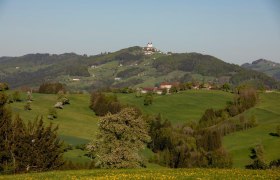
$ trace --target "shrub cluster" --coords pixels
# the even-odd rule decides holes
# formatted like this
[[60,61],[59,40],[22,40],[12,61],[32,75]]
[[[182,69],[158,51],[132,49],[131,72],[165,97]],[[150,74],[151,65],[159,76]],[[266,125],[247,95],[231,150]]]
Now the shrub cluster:
[[113,95],[105,95],[104,93],[98,92],[94,92],[91,94],[90,107],[93,111],[94,111],[97,116],[103,116],[110,112],[111,114],[115,114],[121,111],[121,105],[117,98],[117,96]]
[[151,160],[162,165],[173,168],[198,167],[215,167],[224,168],[231,167],[232,163],[231,157],[229,155],[222,146],[222,137],[220,133],[215,131],[201,130],[195,125],[183,125],[175,127],[167,120],[163,121],[161,119],[160,115],[150,122],[150,134],[152,141],[147,145],[157,155]]
[[60,83],[50,83],[46,82],[48,83],[44,83],[40,85],[38,92],[41,93],[52,94],[56,94],[60,91],[66,92],[66,88],[65,85],[64,85]]
[[[225,121],[230,118],[228,117],[233,117],[240,114],[246,110],[252,107],[256,104],[258,100],[258,96],[256,90],[250,88],[248,89],[243,89],[237,92],[236,96],[233,101],[228,102],[228,103],[227,107],[223,109],[215,110],[211,108],[206,110],[205,112],[199,121],[199,125],[204,128],[212,126]],[[240,125],[242,127],[248,128],[246,127],[252,127],[256,125],[256,122],[254,118],[249,119],[251,120],[245,120],[244,116],[240,116],[240,122],[234,124],[237,126],[233,126],[234,123],[227,121],[227,125],[228,125],[235,128],[233,129],[240,129]]]
[[1,83],[0,81],[0,91],[4,91],[9,89],[9,87],[7,83]]

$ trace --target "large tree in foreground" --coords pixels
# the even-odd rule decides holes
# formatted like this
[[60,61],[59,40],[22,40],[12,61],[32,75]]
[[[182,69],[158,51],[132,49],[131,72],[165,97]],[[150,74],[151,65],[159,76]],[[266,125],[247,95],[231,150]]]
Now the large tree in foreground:
[[97,140],[92,145],[92,150],[95,155],[96,159],[96,165],[105,168],[132,168],[139,167],[143,166],[143,162],[139,154],[139,150],[145,147],[145,144],[150,141],[147,124],[140,115],[139,112],[132,108],[124,108],[120,113],[114,114],[108,114],[100,120],[99,129],[100,132],[97,136]]

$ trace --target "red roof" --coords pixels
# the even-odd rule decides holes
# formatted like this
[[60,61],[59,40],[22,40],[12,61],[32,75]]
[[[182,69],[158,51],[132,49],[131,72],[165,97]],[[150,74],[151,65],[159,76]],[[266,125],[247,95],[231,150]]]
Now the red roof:
[[145,87],[147,88],[142,88],[143,90],[150,91],[154,91],[155,89],[156,88]]
[[168,85],[175,86],[180,84],[177,82],[173,82],[171,83],[167,82],[163,82],[159,85],[163,86],[161,85]]

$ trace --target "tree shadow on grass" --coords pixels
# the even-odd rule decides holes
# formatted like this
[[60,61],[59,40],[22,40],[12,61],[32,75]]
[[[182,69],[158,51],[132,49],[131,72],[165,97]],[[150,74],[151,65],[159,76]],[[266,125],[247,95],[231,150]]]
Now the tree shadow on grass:
[[280,137],[277,133],[269,133],[270,136],[279,137]]

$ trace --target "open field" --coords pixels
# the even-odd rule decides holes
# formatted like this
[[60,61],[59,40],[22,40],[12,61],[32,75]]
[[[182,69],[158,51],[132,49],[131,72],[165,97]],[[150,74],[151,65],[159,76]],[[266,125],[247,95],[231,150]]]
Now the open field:
[[[25,102],[17,102],[11,104],[14,114],[19,113],[21,117],[25,120],[34,120],[38,116],[43,116],[45,122],[49,123],[50,121],[54,124],[59,126],[59,133],[62,139],[67,142],[75,145],[85,143],[92,139],[97,130],[97,125],[98,119],[95,115],[89,108],[89,99],[90,99],[88,94],[79,94],[69,95],[70,105],[65,105],[63,110],[57,109],[58,114],[58,118],[54,120],[47,119],[48,112],[49,108],[53,107],[57,100],[57,95],[47,94],[41,94],[33,93],[33,98],[34,100],[31,104],[32,111],[25,111],[24,108]],[[25,98],[23,94],[22,93],[22,98]]]
[[30,180],[35,179],[90,179],[219,179],[223,180],[236,179],[262,179],[266,180],[271,179],[278,179],[280,176],[280,170],[254,170],[232,169],[178,169],[156,168],[151,168],[149,169],[132,169],[110,170],[103,170],[99,169],[93,170],[62,171],[56,171],[41,173],[34,173],[18,175],[14,175],[0,176],[0,179],[10,180],[19,180],[26,179]]
[[144,106],[143,101],[144,97],[138,98],[135,97],[135,94],[118,94],[118,98],[123,102],[129,104],[138,106],[144,113],[158,115],[156,114],[161,113],[162,117],[166,118],[175,124],[178,123],[183,123],[193,121],[198,121],[204,112],[208,108],[212,108],[217,109],[225,107],[227,101],[232,101],[233,95],[229,93],[221,91],[197,90],[189,90],[174,94],[162,96],[154,96],[153,104],[150,106]]
[[[33,93],[34,100],[31,104],[32,111],[25,111],[24,108],[25,102],[18,102],[11,104],[14,114],[19,113],[24,120],[32,120],[39,116],[43,115],[45,122],[50,122],[59,125],[59,133],[62,139],[69,143],[76,145],[77,144],[81,144],[87,142],[93,138],[97,130],[97,125],[99,117],[95,116],[94,112],[89,108],[90,94],[72,94],[68,95],[70,100],[70,105],[65,105],[63,110],[57,110],[58,114],[58,118],[54,120],[47,120],[48,111],[57,101],[57,95],[49,94],[43,94]],[[193,90],[182,92],[177,94],[162,96],[154,96],[154,101],[152,106],[143,106],[143,98],[136,98],[134,94],[117,94],[117,95],[122,104],[130,104],[138,106],[145,113],[155,115],[161,113],[163,117],[168,119],[174,123],[184,123],[192,120],[197,121],[205,110],[211,107],[215,109],[221,108],[225,106],[226,102],[232,99],[232,94],[221,91]],[[26,95],[22,93],[21,97],[24,99]]]
[[[61,138],[66,142],[73,145],[83,144],[88,142],[93,138],[97,131],[98,117],[88,108],[90,96],[89,94],[73,94],[69,95],[71,105],[66,105],[63,110],[58,110],[58,119],[52,121],[47,119],[48,109],[56,103],[57,96],[48,94],[34,94],[34,100],[31,105],[32,111],[23,111],[25,102],[13,103],[11,106],[14,112],[19,113],[24,120],[32,120],[39,115],[43,115],[45,123],[52,122],[59,125],[59,133]],[[275,127],[280,124],[280,93],[262,93],[260,96],[260,101],[257,106],[245,112],[245,116],[249,117],[253,114],[255,115],[259,125],[246,131],[237,132],[226,136],[223,142],[226,149],[231,153],[235,167],[243,168],[245,165],[250,163],[249,154],[249,148],[260,142],[264,145],[265,151],[265,158],[269,161],[280,158],[280,141],[279,137],[270,136],[269,133],[275,132]],[[220,91],[208,91],[204,90],[194,91],[191,90],[172,95],[160,96],[155,96],[153,106],[143,106],[143,98],[136,98],[134,94],[117,94],[120,101],[125,104],[132,104],[138,106],[145,113],[154,115],[161,113],[163,117],[168,119],[174,123],[184,123],[192,120],[197,121],[205,110],[211,107],[216,109],[225,107],[227,101],[233,98],[232,94]],[[85,152],[77,149],[65,152],[65,158],[74,162],[87,162],[90,160],[87,157],[83,156]],[[25,99],[25,93],[21,95]]]
[[261,93],[260,96],[260,102],[253,108],[245,112],[245,116],[250,117],[252,114],[255,115],[258,122],[258,126],[248,130],[244,131],[237,132],[226,136],[223,143],[226,149],[230,152],[233,157],[234,167],[244,167],[245,165],[250,163],[249,154],[250,153],[249,148],[254,146],[260,142],[264,147],[265,153],[265,157],[268,162],[275,159],[280,158],[280,138],[273,136],[269,135],[269,133],[275,133],[276,127],[278,125],[280,125],[280,93]]
[[[51,122],[54,124],[59,126],[59,131],[60,138],[69,144],[75,145],[87,143],[94,137],[97,131],[97,127],[98,119],[95,115],[89,108],[89,94],[79,94],[69,95],[70,105],[65,105],[63,110],[57,110],[58,114],[58,118],[54,120],[47,119],[48,109],[56,103],[57,99],[57,95],[47,94],[39,94],[33,93],[34,100],[31,104],[32,111],[25,111],[24,108],[25,102],[18,102],[11,104],[14,114],[19,113],[21,118],[26,121],[29,120],[34,120],[38,116],[42,115],[46,124]],[[88,157],[82,156],[86,153],[81,150],[76,149],[68,151],[64,154],[65,159],[80,163],[91,161]],[[25,98],[25,94],[22,94],[22,98]]]

